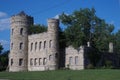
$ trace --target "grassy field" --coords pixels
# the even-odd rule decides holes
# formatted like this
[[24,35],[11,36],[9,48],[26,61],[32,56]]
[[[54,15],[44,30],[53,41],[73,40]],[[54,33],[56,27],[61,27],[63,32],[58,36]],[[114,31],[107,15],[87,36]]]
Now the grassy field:
[[100,69],[96,70],[81,70],[79,71],[65,70],[49,71],[35,72],[0,72],[0,79],[4,79],[17,80],[120,80],[120,70],[116,70],[104,69]]

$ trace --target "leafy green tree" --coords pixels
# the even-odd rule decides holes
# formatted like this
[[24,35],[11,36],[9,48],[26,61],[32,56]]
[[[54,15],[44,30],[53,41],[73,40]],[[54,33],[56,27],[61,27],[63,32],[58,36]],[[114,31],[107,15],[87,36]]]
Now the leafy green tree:
[[120,54],[120,31],[119,29],[117,33],[116,31],[115,38],[115,44],[114,48],[116,53]]
[[1,44],[0,42],[0,55],[3,49],[2,45]]
[[104,21],[106,20],[98,19],[99,21],[98,22],[100,23],[96,23],[94,27],[94,33],[92,33],[92,40],[91,38],[92,42],[94,42],[93,46],[94,44],[94,48],[95,47],[101,52],[109,51],[108,50],[109,46],[108,46],[110,42],[114,42],[114,34],[112,34],[112,33],[114,29],[114,25],[108,24]]
[[[119,32],[117,36],[118,36],[117,39],[114,38],[116,38],[114,32],[113,34],[114,26],[114,25],[106,23],[104,19],[99,18],[95,13],[96,12],[94,8],[90,9],[88,8],[84,8],[86,9],[81,9],[77,11],[74,11],[72,14],[68,15],[67,15],[63,13],[60,17],[61,22],[66,26],[68,27],[64,30],[64,32],[66,40],[66,46],[72,45],[75,48],[77,48],[82,45],[87,45],[85,44],[89,41],[91,44],[92,48],[89,52],[87,56],[89,59],[92,65],[96,66],[96,65],[100,58],[101,52],[108,52],[109,47],[109,43],[111,42],[116,43],[114,42],[118,43],[117,42],[119,39],[119,35],[120,37]],[[118,40],[116,41],[114,40]]]
[[71,45],[76,48],[77,48],[81,45],[86,45],[86,44],[88,41],[92,43],[91,45],[95,48],[99,50],[100,51],[108,51],[108,46],[109,42],[114,42],[114,34],[112,34],[112,33],[114,29],[114,25],[108,24],[102,19],[96,16],[95,12],[96,12],[94,8],[90,9],[88,8],[84,8],[86,9],[81,9],[77,11],[74,11],[71,15],[67,15],[63,13],[60,17],[62,23],[67,26],[67,27],[64,32],[65,34],[66,40],[66,44],[67,46]]
[[67,42],[66,44],[68,45],[66,46],[71,45],[72,45],[76,48],[80,46],[81,45],[85,45],[88,40],[90,39],[90,35],[91,23],[93,20],[95,16],[95,12],[94,8],[90,9],[86,8],[87,9],[81,9],[78,11],[74,11],[73,14],[69,15],[67,15],[63,13],[60,17],[61,21],[63,24],[68,26],[66,30],[65,29],[65,34]]
[[8,57],[9,51],[6,51],[1,54],[0,55],[0,71],[6,70],[8,65]]
[[45,32],[47,31],[47,27],[44,25],[39,25],[41,24],[37,25],[31,25],[28,29],[28,33],[29,35],[34,34]]

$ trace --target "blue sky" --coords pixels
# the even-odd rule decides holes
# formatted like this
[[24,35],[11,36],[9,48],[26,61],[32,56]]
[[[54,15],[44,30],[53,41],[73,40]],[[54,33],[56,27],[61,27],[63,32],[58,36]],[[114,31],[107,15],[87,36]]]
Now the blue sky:
[[4,47],[5,50],[9,50],[10,34],[10,21],[9,21],[11,16],[20,12],[21,11],[25,11],[25,13],[34,17],[34,23],[37,24],[43,24],[47,25],[47,20],[48,18],[52,18],[56,16],[57,15],[62,14],[60,13],[64,12],[68,14],[70,14],[75,10],[79,10],[81,8],[90,8],[94,7],[96,10],[96,15],[103,19],[105,19],[107,23],[114,24],[115,26],[115,33],[119,28],[120,30],[120,0],[1,0],[0,3],[0,41]]

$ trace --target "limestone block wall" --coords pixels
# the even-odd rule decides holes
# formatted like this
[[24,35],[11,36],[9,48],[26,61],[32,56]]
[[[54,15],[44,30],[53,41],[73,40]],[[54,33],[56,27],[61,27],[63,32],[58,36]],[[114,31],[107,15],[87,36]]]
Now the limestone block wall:
[[9,62],[9,71],[23,71],[27,70],[27,64],[28,48],[28,27],[33,24],[33,18],[27,15],[23,12],[20,13],[16,15],[12,16],[10,22],[11,20],[11,36],[10,40],[11,39],[10,43],[10,47]]
[[49,34],[46,32],[43,33],[32,35],[31,34],[28,38],[28,43],[29,41],[28,46],[28,70],[31,71],[39,71],[50,70],[54,70],[56,69],[54,65],[51,64],[53,63],[55,59],[55,54],[54,56],[52,52],[55,51],[51,48],[55,47],[52,45],[54,45],[53,40],[49,38]]
[[59,20],[57,19],[55,19],[51,18],[53,19],[48,19],[48,31],[49,39],[52,40],[52,44],[53,43],[50,50],[49,50],[51,58],[52,57],[54,57],[53,60],[50,61],[50,65],[51,63],[50,67],[49,65],[50,69],[57,69],[59,65],[59,39],[58,41],[59,37],[59,34],[58,36],[59,32]]
[[73,70],[79,70],[84,69],[84,47],[83,46],[79,47],[79,49],[78,50],[73,48],[74,47],[70,46],[66,48],[65,53],[65,67]]
[[45,32],[43,33],[31,35],[28,37],[29,42],[28,45],[28,70],[31,71],[39,71],[48,70],[48,63],[49,63],[48,59],[49,53],[48,55],[49,51],[49,46],[48,48],[49,43],[47,43],[51,40],[48,39],[48,35],[47,32]]

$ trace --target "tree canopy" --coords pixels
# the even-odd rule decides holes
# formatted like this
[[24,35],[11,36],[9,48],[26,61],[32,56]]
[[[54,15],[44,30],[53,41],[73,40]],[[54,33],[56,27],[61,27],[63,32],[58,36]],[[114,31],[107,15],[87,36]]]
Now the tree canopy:
[[86,9],[82,9],[74,11],[72,14],[68,15],[67,16],[64,12],[61,16],[60,14],[60,19],[62,23],[66,26],[67,26],[67,27],[64,32],[65,33],[66,41],[67,41],[66,44],[67,46],[71,45],[76,48],[77,48],[82,45],[86,45],[88,41],[91,43],[91,47],[92,46],[99,50],[100,51],[108,51],[108,46],[109,42],[114,42],[114,37],[115,37],[113,33],[114,27],[114,25],[106,23],[105,20],[100,18],[95,14],[96,12],[94,8],[88,9],[90,8],[84,8]]
[[45,32],[47,31],[47,27],[44,25],[39,24],[37,25],[31,25],[28,29],[28,33],[29,35],[34,34]]
[[0,42],[0,55],[3,49],[3,47]]

